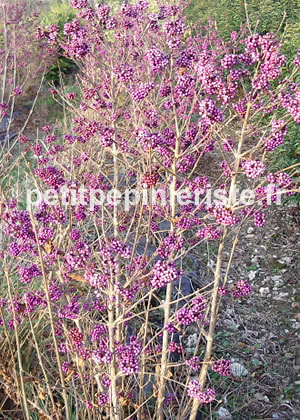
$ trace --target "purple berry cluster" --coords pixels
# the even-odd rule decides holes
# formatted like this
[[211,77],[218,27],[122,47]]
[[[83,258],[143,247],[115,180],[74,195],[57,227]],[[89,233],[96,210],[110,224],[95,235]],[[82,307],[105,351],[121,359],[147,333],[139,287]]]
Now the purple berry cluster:
[[220,238],[222,233],[222,231],[214,226],[213,225],[209,225],[204,228],[200,229],[197,233],[197,235],[199,238],[203,238],[211,240],[216,240]]
[[176,395],[174,394],[168,394],[164,399],[164,404],[168,407],[172,405],[172,403],[176,401]]
[[226,161],[222,161],[220,165],[220,166],[223,170],[223,172],[224,176],[230,179],[231,177],[232,179],[232,172],[233,172],[228,162]]
[[152,172],[148,172],[143,175],[142,182],[143,187],[148,188],[155,187],[158,182],[159,182],[160,178],[159,174],[157,172],[153,171]]
[[85,406],[87,410],[92,410],[93,408],[93,403],[91,401],[87,400],[85,402]]
[[87,31],[85,27],[81,26],[80,21],[77,19],[72,20],[74,21],[68,22],[64,25],[64,33],[68,38],[68,42],[62,45],[67,55],[77,58],[81,58],[85,56],[90,51],[90,47],[86,41]]
[[[25,313],[31,313],[36,309],[41,306],[42,307],[46,307],[47,303],[44,296],[45,295],[43,292],[39,291],[34,293],[32,292],[28,292],[24,293],[23,297],[23,301],[26,305],[26,311],[23,312]],[[55,299],[51,299],[52,302]]]
[[141,342],[134,337],[131,337],[130,340],[131,343],[128,345],[122,345],[117,349],[117,353],[119,361],[119,367],[122,373],[129,375],[137,373],[139,370],[139,365],[138,356],[141,351]]
[[296,189],[296,187],[292,179],[288,174],[284,172],[281,172],[276,174],[270,173],[268,174],[267,179],[269,183],[273,184],[277,184],[279,187],[284,188],[287,190],[286,194],[289,195],[295,195],[295,191],[288,191],[291,190]]
[[70,6],[73,8],[77,9],[81,9],[87,7],[87,0],[70,0]]
[[42,273],[36,265],[37,264],[32,264],[27,267],[23,267],[19,268],[19,279],[21,283],[29,284],[34,278],[41,276]]
[[101,406],[106,406],[108,404],[109,400],[109,396],[107,394],[103,393],[102,393],[98,395],[98,404]]
[[101,273],[89,272],[85,272],[84,277],[89,283],[91,286],[100,289],[106,289],[108,284],[108,277]]
[[199,112],[202,117],[209,121],[210,125],[217,122],[221,122],[223,119],[223,114],[221,110],[217,108],[217,107],[215,103],[212,99],[207,98],[199,102]]
[[253,216],[254,222],[255,225],[261,228],[265,225],[266,217],[264,212],[258,210],[256,211],[255,211]]
[[110,12],[111,10],[110,6],[107,4],[98,4],[97,7],[96,13],[98,18],[102,24],[104,24],[108,21]]
[[215,217],[217,223],[227,226],[232,226],[238,223],[238,219],[231,209],[225,207],[221,204],[214,204],[210,209],[211,214]]
[[252,291],[252,287],[251,286],[248,282],[247,280],[241,280],[236,284],[234,292],[233,293],[234,298],[238,298],[250,295]]
[[229,294],[229,290],[224,286],[220,286],[218,290],[219,295],[224,296],[228,295]]
[[195,371],[200,370],[201,366],[201,362],[199,357],[198,356],[194,356],[190,359],[186,360],[186,365],[190,367],[191,369]]
[[13,92],[13,96],[22,96],[24,93],[23,89],[22,89],[18,86],[14,88]]
[[182,273],[182,272],[177,269],[175,263],[164,260],[160,260],[155,263],[155,264],[153,268],[153,272],[151,280],[151,283],[152,287],[156,288],[160,288],[178,279]]
[[24,245],[19,244],[18,242],[11,242],[13,243],[9,244],[8,251],[8,253],[14,257],[16,257],[21,254],[21,253],[25,251]]
[[138,86],[138,88],[134,89],[132,89],[131,94],[132,99],[137,102],[140,102],[147,97],[154,88],[154,82],[150,82],[148,83],[144,83]]
[[[287,92],[282,93],[280,99],[281,99],[281,103],[284,108],[287,109],[290,114],[293,118],[296,123],[300,125],[300,89],[298,88],[297,88],[294,94]],[[300,60],[299,57],[298,60]]]
[[68,373],[71,368],[72,368],[72,364],[70,362],[66,361],[65,360],[62,364],[62,370],[64,373]]
[[108,364],[110,364],[113,358],[113,356],[109,349],[108,349],[107,345],[104,340],[100,340],[98,343],[98,347],[92,354],[92,359],[93,359],[95,363],[99,364],[103,363]]
[[227,140],[224,140],[223,146],[224,150],[228,152],[232,152],[234,148],[235,144],[233,139],[229,138],[225,139]]
[[167,66],[168,66],[169,62],[169,56],[161,51],[156,47],[152,47],[148,49],[147,48],[145,55],[145,56],[148,61],[151,68],[154,73],[158,73]]
[[221,61],[221,66],[225,69],[229,69],[233,67],[235,65],[240,62],[240,58],[238,54],[226,54],[222,60]]
[[127,259],[131,257],[132,253],[131,247],[118,239],[114,238],[109,241],[108,249],[107,247],[106,250],[106,251],[111,253],[112,254],[118,254],[119,256],[124,258]]
[[169,350],[170,352],[182,354],[183,350],[183,348],[180,344],[173,341],[172,340],[169,344]]
[[53,24],[49,26],[47,32],[46,32],[47,34],[48,42],[51,44],[55,45],[57,42],[59,31],[59,26],[55,24]]
[[157,253],[163,258],[165,258],[171,255],[171,253],[178,251],[183,248],[185,242],[183,237],[181,236],[176,236],[175,234],[171,233],[163,240],[163,242],[159,247]]
[[81,269],[85,268],[85,266],[87,262],[90,257],[91,253],[90,247],[85,243],[82,241],[78,241],[65,256],[64,264],[67,269],[68,272],[75,270]]
[[52,229],[48,227],[40,227],[38,231],[38,238],[40,242],[42,245],[53,237],[54,234],[53,229]]
[[255,160],[244,160],[241,164],[241,165],[245,172],[247,177],[251,179],[253,179],[257,178],[263,174],[266,170],[266,168],[263,162]]
[[194,94],[195,79],[192,77],[186,74],[184,74],[178,78],[178,82],[176,87],[175,90],[175,95],[178,99],[190,96]]
[[97,341],[102,337],[107,335],[108,331],[107,326],[103,324],[99,324],[101,325],[96,325],[91,332],[91,340],[93,341]]
[[187,392],[190,397],[195,399],[204,404],[208,404],[215,400],[216,398],[216,394],[214,390],[215,389],[209,388],[205,391],[204,392],[200,384],[197,380],[191,380],[189,383]]
[[191,301],[191,303],[190,308],[184,307],[178,310],[176,315],[177,321],[180,324],[187,326],[193,323],[204,319],[204,311],[206,307],[206,301],[204,297],[203,296],[199,296],[195,298]]
[[169,323],[165,326],[167,327],[165,327],[169,334],[175,333],[178,332],[177,328],[171,323]]
[[245,41],[246,48],[244,58],[249,64],[261,61],[259,71],[256,76],[252,80],[252,85],[254,89],[261,90],[267,90],[270,86],[270,81],[277,79],[280,75],[281,68],[286,63],[286,58],[279,52],[280,46],[276,40],[274,34],[269,33],[265,35],[254,34],[248,37]]
[[134,72],[134,71],[133,67],[125,64],[121,64],[121,65],[117,67],[114,69],[114,73],[119,81],[123,82],[123,83],[127,84],[133,80]]
[[224,376],[230,376],[231,372],[230,367],[231,363],[230,360],[223,359],[216,361],[212,362],[212,364],[211,366],[213,371],[217,372]]
[[35,174],[41,178],[44,182],[52,188],[56,190],[58,190],[64,183],[65,185],[65,180],[63,175],[63,171],[58,170],[57,168],[52,166],[47,166],[49,167],[41,168],[36,168],[35,170]]
[[111,380],[109,376],[107,374],[103,374],[105,375],[102,375],[101,380],[101,384],[107,388],[109,388],[111,384]]
[[186,29],[186,27],[183,21],[184,20],[178,19],[177,20],[168,22],[165,23],[164,28],[166,32],[168,38],[176,38],[176,37],[184,35],[184,33]]
[[77,327],[73,327],[69,332],[69,338],[72,344],[77,348],[82,346],[83,340],[83,333],[81,333]]
[[272,151],[276,149],[276,148],[284,143],[284,140],[287,133],[287,129],[286,122],[283,120],[273,120],[272,123],[272,128],[268,138],[266,139],[265,146],[265,150],[268,151]]

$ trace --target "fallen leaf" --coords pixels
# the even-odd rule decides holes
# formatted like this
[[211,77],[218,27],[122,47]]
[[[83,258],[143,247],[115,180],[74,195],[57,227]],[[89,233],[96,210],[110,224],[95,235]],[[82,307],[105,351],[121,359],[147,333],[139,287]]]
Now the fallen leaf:
[[70,273],[72,274],[68,274],[68,275],[71,279],[79,282],[88,283],[88,282],[82,275],[75,273]]
[[46,253],[46,254],[50,254],[53,253],[54,249],[54,245],[51,239],[50,239],[46,241],[43,247],[43,248]]

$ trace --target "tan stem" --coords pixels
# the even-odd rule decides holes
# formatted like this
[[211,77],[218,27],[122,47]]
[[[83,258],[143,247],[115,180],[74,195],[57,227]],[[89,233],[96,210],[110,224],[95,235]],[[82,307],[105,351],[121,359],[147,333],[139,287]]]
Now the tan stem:
[[[115,304],[113,303],[115,296],[114,283],[113,278],[117,283],[119,274],[119,264],[118,266],[116,279],[112,272],[110,284],[109,285],[109,298],[110,300],[108,310],[108,319],[109,323],[108,327],[109,333],[109,345],[113,358],[110,368],[111,389],[110,408],[110,418],[113,420],[120,420],[120,407],[117,388],[117,375],[115,351],[115,341],[120,339],[120,326],[118,323],[114,329],[115,319],[119,317],[118,293],[117,296],[117,300]],[[114,188],[118,189],[118,170],[117,149],[115,141],[113,144],[114,176]],[[118,209],[116,204],[114,204],[113,213],[113,220],[114,236],[118,238]]]
[[[157,420],[163,420],[163,402],[166,384],[167,373],[168,349],[168,332],[165,328],[169,321],[171,308],[172,290],[172,283],[168,283],[166,290],[166,294],[164,308],[164,327],[163,334],[162,353],[160,369],[159,385],[157,403]],[[174,111],[176,130],[176,141],[175,148],[174,159],[172,167],[173,176],[172,183],[170,189],[171,222],[171,233],[175,230],[174,220],[176,215],[176,189],[177,177],[176,175],[177,171],[176,166],[178,158],[180,151],[180,135],[176,113],[176,109]]]
[[33,229],[36,240],[38,250],[38,254],[41,266],[42,276],[43,277],[44,289],[46,298],[50,324],[54,347],[58,368],[60,380],[62,388],[62,394],[65,406],[65,414],[66,420],[70,420],[70,410],[67,392],[66,391],[65,384],[64,375],[62,370],[61,361],[56,335],[55,329],[54,318],[51,303],[49,287],[48,281],[44,265],[44,262],[42,252],[37,233],[37,229],[32,214],[30,214]]
[[5,266],[4,270],[7,283],[9,296],[12,310],[14,325],[15,338],[16,342],[17,354],[19,369],[19,373],[20,383],[22,394],[23,407],[26,420],[30,420],[30,416],[29,411],[27,399],[25,387],[23,367],[22,361],[21,348],[18,331],[18,326],[16,313],[12,290],[11,278],[10,278],[6,262],[5,260]]
[[[209,331],[207,337],[205,355],[199,377],[199,383],[203,389],[206,383],[209,363],[211,359],[213,347],[213,343],[218,312],[219,307],[218,302],[218,291],[221,280],[222,274],[221,270],[222,268],[224,245],[227,233],[227,228],[224,227],[222,239],[219,245],[215,272],[214,283],[211,300],[211,310],[209,327]],[[251,104],[250,101],[247,105],[247,109],[238,145],[236,157],[234,174],[231,180],[229,195],[227,205],[230,209],[233,203],[233,195],[237,180],[238,171],[239,169],[246,131],[246,130],[251,108]],[[195,420],[200,403],[194,398],[189,420]]]
[[[217,318],[218,298],[218,289],[220,284],[221,278],[222,259],[223,257],[224,245],[227,232],[227,228],[224,228],[223,235],[222,239],[219,245],[218,254],[215,272],[214,288],[213,288],[211,304],[211,314],[210,319],[209,330],[208,334],[206,338],[206,349],[204,358],[202,366],[199,377],[199,382],[202,388],[204,388],[206,382],[208,369],[211,358],[213,346],[213,341],[215,333],[215,327]],[[198,408],[200,404],[196,399],[194,399],[192,408],[189,420],[195,420],[197,415]]]

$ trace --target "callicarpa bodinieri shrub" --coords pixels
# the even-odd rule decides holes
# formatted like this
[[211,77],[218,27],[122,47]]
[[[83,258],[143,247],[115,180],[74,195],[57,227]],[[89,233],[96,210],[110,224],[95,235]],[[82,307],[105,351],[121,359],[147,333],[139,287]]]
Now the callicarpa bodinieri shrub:
[[[10,153],[19,140],[24,143],[28,140],[25,133],[39,94],[42,87],[43,74],[55,59],[56,55],[56,46],[52,46],[48,43],[41,43],[36,37],[36,27],[39,23],[40,19],[40,12],[41,2],[36,2],[33,6],[26,1],[19,1],[7,2],[3,1],[0,6],[0,123],[0,137],[1,165],[5,159],[10,160]],[[23,127],[16,130],[12,123],[17,116],[22,121]],[[23,109],[25,100],[28,104],[25,113]]]
[[[253,289],[246,279],[241,278],[228,286],[238,241],[249,223],[263,228],[270,205],[279,203],[283,195],[297,193],[292,167],[283,172],[271,173],[268,169],[268,154],[284,142],[290,120],[300,120],[300,89],[294,81],[299,67],[299,56],[295,58],[293,74],[283,80],[280,75],[287,59],[280,53],[280,43],[274,34],[232,33],[230,43],[220,39],[213,26],[190,28],[185,23],[183,2],[159,6],[156,12],[149,11],[146,0],[123,4],[114,16],[107,4],[93,6],[84,0],[72,0],[71,4],[77,11],[77,17],[65,25],[63,38],[54,26],[38,29],[37,38],[63,49],[65,56],[77,61],[80,70],[75,91],[53,90],[54,95],[63,105],[72,123],[66,125],[63,133],[48,125],[42,127],[28,155],[34,154],[36,165],[27,160],[31,177],[24,210],[24,197],[20,195],[13,201],[4,191],[1,223],[6,240],[2,250],[4,277],[9,291],[7,299],[1,300],[2,325],[7,334],[22,332],[31,343],[32,356],[25,364],[40,382],[25,383],[23,399],[24,413],[34,409],[51,419],[70,419],[73,412],[83,419],[195,419],[199,409],[213,408],[216,401],[223,397],[208,377],[211,370],[221,377],[231,377],[230,360],[216,358],[213,345],[218,316],[222,315],[222,299],[246,300]],[[216,244],[213,272],[201,286],[190,280],[190,262],[199,259],[208,241]],[[187,339],[196,332],[198,340],[192,351],[187,348]],[[18,357],[21,381],[24,365]],[[40,386],[44,393],[38,403],[34,395],[41,394]],[[273,116],[265,125],[265,114]],[[281,111],[281,119],[276,118],[277,109]]]

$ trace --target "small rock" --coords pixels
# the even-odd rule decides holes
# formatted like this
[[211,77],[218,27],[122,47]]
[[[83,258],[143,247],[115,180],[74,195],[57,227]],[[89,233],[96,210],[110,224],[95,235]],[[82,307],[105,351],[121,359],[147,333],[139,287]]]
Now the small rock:
[[236,377],[247,376],[249,372],[248,371],[244,366],[237,362],[233,362],[235,363],[231,363],[230,368],[232,375]]
[[236,328],[236,325],[233,320],[229,319],[227,319],[223,320],[224,327],[225,325],[228,328]]
[[270,291],[269,287],[261,287],[259,290],[260,295],[264,297],[268,295],[270,292]]
[[283,257],[278,261],[283,264],[284,263],[290,264],[292,260],[292,258],[287,256]]
[[255,278],[257,271],[250,271],[250,273],[248,275],[249,280],[251,281]]
[[168,220],[165,220],[159,223],[159,230],[161,231],[168,232],[170,229],[171,224],[170,223]]
[[272,276],[271,279],[275,284],[276,286],[280,286],[283,285],[284,282],[281,276]]
[[211,259],[210,259],[207,264],[207,267],[213,269],[215,265],[215,261]]
[[191,353],[192,352],[194,351],[198,341],[198,337],[199,337],[197,333],[195,333],[190,335],[189,335],[187,339],[186,346],[187,347],[186,350]]
[[217,412],[217,418],[219,419],[230,420],[232,419],[232,415],[231,414],[226,408],[222,407],[221,406]]
[[258,393],[256,394],[255,395],[255,396],[258,400],[268,402],[270,402],[269,398],[268,397],[268,396]]

